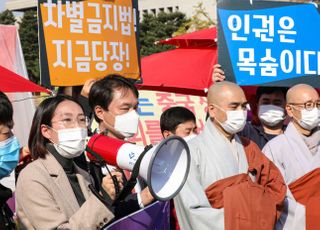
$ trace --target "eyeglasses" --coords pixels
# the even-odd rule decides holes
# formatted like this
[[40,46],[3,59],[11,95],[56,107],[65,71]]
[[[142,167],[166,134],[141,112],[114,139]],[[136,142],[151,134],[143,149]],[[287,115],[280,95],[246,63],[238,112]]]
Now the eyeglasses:
[[303,108],[307,110],[307,111],[311,111],[312,109],[316,107],[316,108],[320,109],[320,101],[314,101],[316,102],[310,101],[309,102],[303,103],[289,103],[290,105],[297,106],[301,108]]
[[80,115],[76,118],[70,117],[66,117],[60,120],[50,122],[53,123],[59,123],[64,126],[64,127],[69,128],[75,127],[76,122],[80,127],[88,127],[90,123],[90,119],[86,116]]

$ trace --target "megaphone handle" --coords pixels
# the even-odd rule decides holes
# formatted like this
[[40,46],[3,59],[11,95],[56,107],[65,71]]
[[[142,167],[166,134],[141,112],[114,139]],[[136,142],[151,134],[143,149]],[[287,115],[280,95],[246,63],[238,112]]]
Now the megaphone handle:
[[98,159],[98,160],[100,164],[101,168],[104,167],[106,168],[108,172],[111,177],[112,180],[115,187],[115,192],[117,197],[120,192],[120,187],[117,179],[116,176],[113,176],[110,171],[106,163],[103,158],[92,149],[88,146],[86,146],[86,151],[88,152],[97,159]]
[[116,176],[112,175],[112,174],[107,165],[105,162],[103,162],[99,163],[104,165],[100,166],[106,168],[113,182],[115,188],[115,192],[116,196],[118,196],[120,192],[120,188],[119,183]]
[[88,186],[92,193],[105,205],[106,205],[106,206],[110,211],[114,213],[115,211],[113,210],[115,210],[113,206],[112,205],[112,201],[109,197],[109,199],[106,199],[106,197],[101,196],[95,189],[93,185],[91,184],[88,185]]
[[116,176],[112,175],[111,176],[112,180],[115,187],[115,191],[116,197],[120,192],[120,188],[119,183]]
[[135,163],[135,164],[132,171],[130,179],[127,182],[120,193],[116,198],[113,204],[115,204],[120,201],[124,199],[125,199],[126,196],[131,193],[132,189],[133,189],[137,182],[137,180],[136,180],[138,176],[141,162],[144,156],[153,146],[151,145],[147,145],[144,149]]

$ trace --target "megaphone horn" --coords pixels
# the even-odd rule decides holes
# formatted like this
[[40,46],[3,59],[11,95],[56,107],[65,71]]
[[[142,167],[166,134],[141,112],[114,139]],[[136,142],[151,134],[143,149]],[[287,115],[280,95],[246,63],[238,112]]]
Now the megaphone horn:
[[[146,180],[150,191],[154,198],[158,200],[165,201],[173,198],[182,188],[187,178],[190,168],[190,151],[185,140],[177,136],[170,136],[148,150],[142,158],[139,171],[139,175]],[[122,169],[131,171],[140,155],[144,151],[144,147],[106,136],[102,134],[96,134],[91,137],[88,143],[88,147],[98,154],[107,164],[116,166]],[[88,152],[88,157],[93,160],[97,159]]]

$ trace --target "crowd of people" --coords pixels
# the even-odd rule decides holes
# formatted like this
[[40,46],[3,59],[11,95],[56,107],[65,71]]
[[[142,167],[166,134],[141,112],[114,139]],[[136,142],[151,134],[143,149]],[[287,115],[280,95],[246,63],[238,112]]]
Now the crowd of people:
[[[183,188],[171,202],[170,223],[169,229],[291,229],[317,229],[320,225],[320,203],[319,186],[320,148],[319,116],[320,102],[318,93],[311,85],[299,84],[288,89],[280,87],[258,87],[256,93],[254,121],[249,120],[247,115],[250,107],[242,88],[235,84],[224,80],[225,76],[220,66],[216,64],[213,76],[213,83],[207,94],[207,120],[202,133],[197,132],[197,119],[191,111],[183,107],[172,107],[163,112],[160,119],[160,128],[164,139],[174,134],[187,140],[191,155],[190,170]],[[156,202],[147,184],[142,178],[138,178],[134,190],[119,202],[114,202],[130,177],[130,172],[114,167],[103,165],[99,161],[89,160],[86,155],[86,144],[91,135],[98,133],[120,140],[126,140],[137,133],[139,117],[137,112],[139,92],[130,80],[118,75],[110,75],[100,80],[88,80],[82,88],[61,88],[58,94],[42,101],[34,114],[27,147],[31,157],[30,161],[24,162],[17,173],[16,198],[16,214],[13,213],[6,203],[12,195],[11,190],[0,184],[1,211],[0,218],[0,229],[102,229],[114,222]],[[0,93],[0,179],[7,177],[15,169],[22,157],[19,141],[11,131],[13,124],[13,108],[6,94]],[[90,129],[93,119],[99,126],[94,130]]]

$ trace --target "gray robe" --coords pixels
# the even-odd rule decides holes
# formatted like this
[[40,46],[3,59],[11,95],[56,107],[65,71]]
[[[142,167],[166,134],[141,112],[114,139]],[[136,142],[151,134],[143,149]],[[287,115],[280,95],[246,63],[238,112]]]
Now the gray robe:
[[[188,143],[191,153],[191,168],[186,183],[180,193],[175,197],[174,201],[180,228],[184,230],[189,230],[224,229],[224,210],[212,208],[206,196],[205,191],[206,188],[213,183],[221,179],[243,173],[247,173],[248,167],[247,159],[241,142],[238,136],[236,135],[234,140],[235,142],[236,150],[228,139],[223,136],[215,127],[211,120],[208,120],[202,133],[190,141]],[[235,149],[238,156],[238,162],[234,155]]]
[[[315,154],[312,154],[309,149],[303,138],[292,123],[290,123],[284,133],[273,139],[266,144],[262,151],[270,160],[272,160],[279,169],[284,178],[287,185],[293,182],[307,173],[319,167],[320,167],[320,149],[319,147]],[[277,225],[277,229],[297,229],[301,230],[305,229],[305,208],[303,205],[296,202],[289,189],[288,190],[285,209]],[[319,130],[313,134],[310,138],[316,141],[318,146],[320,141]]]

